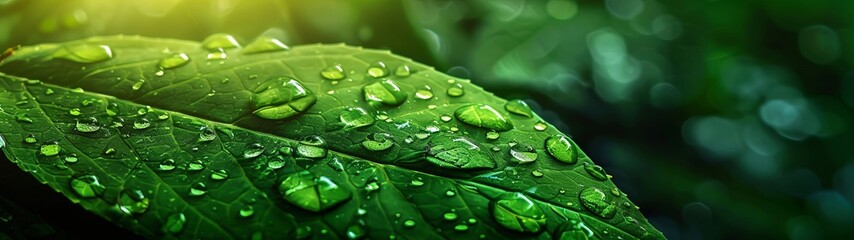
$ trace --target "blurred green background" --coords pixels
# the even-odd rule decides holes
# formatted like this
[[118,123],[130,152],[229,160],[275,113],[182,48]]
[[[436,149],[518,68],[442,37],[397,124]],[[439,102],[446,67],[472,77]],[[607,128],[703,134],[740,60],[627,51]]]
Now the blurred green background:
[[[652,223],[670,239],[854,239],[854,155],[854,136],[854,1],[844,0],[657,0],[473,0],[469,1],[383,0],[307,0],[297,1],[247,0],[94,0],[90,1],[0,0],[0,48],[71,40],[99,35],[127,34],[200,41],[213,32],[231,33],[244,43],[261,34],[277,37],[290,45],[339,42],[371,48],[387,49],[459,77],[467,78],[502,97],[525,99],[541,116],[574,138],[597,163],[603,165]],[[4,159],[0,176],[0,195],[15,203],[0,202],[0,207],[21,206],[59,233],[86,234],[90,228],[110,229],[108,222],[89,216],[63,199],[49,199],[52,191],[33,183],[21,183],[27,177]],[[64,221],[71,216],[79,221]]]

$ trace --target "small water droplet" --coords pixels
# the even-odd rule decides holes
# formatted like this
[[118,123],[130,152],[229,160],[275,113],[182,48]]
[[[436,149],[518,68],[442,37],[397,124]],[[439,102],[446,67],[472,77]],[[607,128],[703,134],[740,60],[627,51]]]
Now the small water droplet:
[[159,170],[164,171],[170,171],[175,169],[176,167],[176,162],[172,159],[167,159],[165,160],[160,162],[158,166]]
[[260,89],[265,89],[252,98],[253,109],[258,109],[253,113],[257,116],[265,119],[278,120],[289,118],[303,113],[316,103],[317,98],[299,82],[293,79],[280,78],[263,84]]
[[582,205],[596,215],[600,217],[608,219],[613,218],[616,214],[616,207],[612,204],[606,201],[606,194],[597,188],[590,187],[586,188],[579,193],[579,197]]
[[457,231],[463,232],[468,230],[469,229],[469,225],[459,224],[457,225],[453,228]]
[[199,138],[198,136],[197,142],[209,142],[215,140],[217,136],[214,130],[210,128],[204,126],[200,128]]
[[252,143],[254,144],[250,144],[244,149],[243,153],[243,157],[246,158],[254,158],[259,156],[263,153],[264,149],[263,145],[259,143]]
[[517,99],[515,100],[511,100],[506,103],[505,103],[504,107],[508,112],[512,113],[529,118],[533,116],[533,114],[530,108],[527,103],[521,100]]
[[182,213],[174,213],[176,214],[171,214],[166,220],[162,228],[162,231],[166,233],[173,234],[177,234],[181,232],[184,228],[184,226],[186,223],[186,218],[184,214]]
[[82,198],[91,198],[99,196],[103,194],[106,189],[106,187],[100,183],[98,177],[94,175],[88,174],[73,178],[70,183],[71,188],[76,194]]
[[495,201],[492,213],[495,220],[502,226],[515,231],[524,232],[536,233],[544,230],[547,222],[545,215],[541,208],[526,196],[520,193],[509,193],[502,196]]
[[199,171],[204,169],[205,167],[202,161],[200,160],[192,160],[188,165],[187,170],[192,171]]
[[223,169],[213,170],[210,176],[210,179],[220,181],[218,180],[223,180],[227,179],[229,175],[227,171]]
[[348,200],[352,197],[351,191],[346,188],[341,187],[331,179],[325,176],[315,177],[308,170],[291,175],[280,183],[278,189],[284,199],[292,204],[309,211],[318,212],[332,207],[342,203]]
[[34,143],[38,142],[37,138],[33,135],[31,134],[29,135],[24,138],[24,142],[27,143]]
[[47,95],[51,95],[55,93],[53,89],[49,88],[46,89],[44,94]]
[[463,96],[465,92],[462,85],[460,84],[453,84],[446,90],[446,94],[449,96],[454,97],[458,97]]
[[369,134],[366,140],[362,142],[362,146],[366,149],[372,151],[382,151],[390,148],[394,145],[393,138],[390,134],[384,133],[373,133]]
[[455,221],[458,217],[458,215],[456,213],[452,212],[446,212],[448,213],[444,213],[443,216],[444,220],[449,221]]
[[511,146],[509,152],[515,162],[520,164],[529,163],[536,161],[538,155],[535,149],[531,146],[527,144],[522,143]]
[[222,60],[227,59],[228,55],[223,49],[215,49],[217,50],[212,50],[206,54],[206,59],[209,60]]
[[412,72],[409,66],[407,65],[399,65],[395,70],[394,74],[398,77],[406,77],[410,76],[411,72]]
[[340,117],[340,121],[347,126],[356,128],[360,127],[369,126],[374,123],[374,118],[362,108],[358,107],[350,107],[341,113]]
[[323,78],[329,80],[340,80],[345,78],[346,74],[343,68],[339,65],[336,65],[325,68],[320,73]]
[[62,149],[58,143],[54,142],[53,143],[45,144],[40,146],[40,154],[44,155],[45,156],[54,156],[60,153]]
[[206,194],[207,192],[207,186],[202,182],[195,182],[191,187],[189,193],[190,196],[201,196]]
[[403,221],[403,226],[407,228],[414,228],[416,226],[416,222],[414,220],[410,219]]
[[81,110],[78,108],[73,108],[69,110],[69,114],[73,116],[77,116],[81,115]]
[[127,189],[122,191],[118,199],[117,203],[120,210],[126,214],[140,214],[145,212],[149,206],[150,200],[146,197],[142,191],[138,190],[129,190]]
[[132,90],[136,91],[137,90],[138,90],[144,85],[145,81],[144,79],[140,79],[132,85]]
[[114,148],[106,148],[103,152],[103,154],[107,155],[111,155],[117,152],[118,151]]
[[531,174],[535,177],[543,177],[544,175],[544,174],[541,170],[537,169],[533,170],[532,170]]
[[424,182],[419,178],[417,179],[415,179],[411,180],[410,185],[413,186],[417,187],[425,185],[424,184]]
[[205,49],[209,50],[213,50],[234,48],[238,48],[241,46],[236,39],[232,35],[220,33],[212,34],[202,41],[202,45]]
[[76,163],[78,160],[78,158],[76,154],[71,154],[64,157],[64,161],[68,163]]
[[444,115],[440,117],[440,120],[444,122],[448,122],[452,120],[452,117],[447,115]]
[[416,90],[415,96],[419,99],[426,100],[428,100],[434,97],[434,95],[431,88],[429,86],[425,86],[424,88]]
[[296,150],[297,154],[303,157],[310,158],[321,158],[326,157],[328,151],[326,148],[326,141],[319,136],[307,136],[300,141],[298,146]]
[[620,193],[619,189],[615,188],[611,188],[610,193],[611,191],[611,194],[617,197],[620,197],[621,195],[621,191]]
[[407,97],[407,94],[401,90],[399,86],[392,79],[387,79],[364,86],[363,91],[365,100],[372,104],[382,104],[388,106],[398,106],[404,103]]
[[138,130],[147,129],[151,125],[150,121],[146,118],[141,118],[134,121],[133,126],[133,128]]
[[448,197],[452,197],[456,195],[456,192],[452,190],[447,190],[445,193],[446,196]]
[[603,181],[608,179],[608,177],[604,170],[601,166],[593,164],[585,163],[584,168],[588,174],[589,174],[596,179],[599,180]]
[[503,115],[489,105],[481,104],[469,104],[459,108],[454,112],[455,116],[458,120],[467,124],[479,127],[491,129],[497,131],[507,131],[513,129],[512,123]]
[[545,122],[539,121],[533,125],[533,128],[538,131],[543,131],[547,129],[548,127],[548,126]]
[[354,225],[356,224],[348,226],[346,234],[348,239],[362,239],[366,234],[366,230],[360,225]]
[[245,206],[239,210],[239,215],[242,217],[247,218],[253,216],[254,212],[254,206],[250,205],[247,205]]
[[380,185],[375,181],[370,181],[372,182],[367,183],[365,187],[365,190],[368,192],[372,192],[380,189]]
[[63,46],[53,53],[53,57],[64,59],[80,63],[93,63],[107,60],[113,57],[112,51],[110,47],[106,45],[101,45],[82,44],[78,45]]
[[179,54],[172,55],[164,58],[160,60],[159,64],[160,68],[165,69],[169,69],[176,68],[182,66],[186,64],[190,61],[189,56],[185,53],[177,53]]
[[165,70],[164,72],[161,68],[161,70],[159,70],[155,72],[155,76],[156,76],[160,77],[165,75]]
[[375,78],[379,78],[384,77],[388,75],[388,71],[385,64],[382,62],[376,62],[372,64],[371,64],[367,70],[367,74],[372,77]]
[[500,136],[501,135],[497,132],[493,131],[490,131],[486,133],[486,139],[491,140],[495,140],[499,138]]
[[260,36],[252,42],[245,46],[241,53],[248,54],[252,54],[268,52],[281,51],[287,50],[290,48],[278,39],[267,36]]
[[97,119],[93,117],[87,117],[89,118],[79,119],[76,122],[75,128],[78,132],[89,133],[97,131],[101,128]]
[[277,158],[271,159],[273,160],[268,161],[267,165],[269,168],[274,170],[279,169],[285,166],[286,165],[286,161],[283,159]]
[[573,143],[570,139],[565,136],[561,135],[553,135],[545,140],[545,147],[548,153],[557,160],[566,163],[571,164],[575,164],[578,160],[577,151]]

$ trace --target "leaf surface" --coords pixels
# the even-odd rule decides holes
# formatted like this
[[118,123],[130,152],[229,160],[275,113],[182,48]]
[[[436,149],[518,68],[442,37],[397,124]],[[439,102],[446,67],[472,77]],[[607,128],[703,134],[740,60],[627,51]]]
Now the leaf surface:
[[[410,239],[527,238],[658,239],[663,237],[612,182],[602,168],[594,164],[573,141],[542,120],[519,102],[510,103],[462,79],[451,77],[426,66],[387,52],[340,45],[313,45],[289,47],[276,40],[262,37],[244,44],[210,44],[225,34],[204,43],[127,36],[99,37],[72,42],[24,47],[0,64],[0,134],[6,142],[3,152],[17,165],[83,207],[145,237],[212,238],[399,238]],[[207,49],[213,45],[227,48]]]

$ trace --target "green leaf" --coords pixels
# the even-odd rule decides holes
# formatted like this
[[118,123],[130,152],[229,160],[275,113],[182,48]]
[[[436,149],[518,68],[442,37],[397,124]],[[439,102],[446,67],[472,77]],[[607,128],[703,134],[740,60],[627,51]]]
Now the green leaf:
[[265,36],[253,42],[228,44],[232,48],[209,50],[213,43],[117,36],[25,47],[0,64],[0,135],[5,141],[4,153],[23,170],[88,210],[147,238],[363,238],[559,238],[563,237],[663,239],[601,169],[591,161],[575,143],[537,116],[507,112],[507,102],[464,80],[451,77],[431,68],[387,52],[340,45],[286,46]]

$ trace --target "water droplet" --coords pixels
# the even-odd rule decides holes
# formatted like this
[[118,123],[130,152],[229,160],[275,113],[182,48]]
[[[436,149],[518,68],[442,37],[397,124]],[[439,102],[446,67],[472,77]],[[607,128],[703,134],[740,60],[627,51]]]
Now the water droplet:
[[440,117],[440,120],[444,122],[448,122],[452,120],[452,117],[447,115],[444,115]]
[[585,163],[584,170],[585,168],[586,172],[596,179],[603,181],[608,179],[608,177],[604,170],[601,166],[593,164]]
[[538,155],[535,149],[531,146],[523,143],[519,143],[510,147],[510,154],[515,162],[520,164],[529,163],[536,161]]
[[424,184],[424,182],[419,178],[420,179],[415,179],[411,180],[410,185],[413,186],[417,187],[425,185]]
[[307,136],[300,141],[298,146],[296,150],[297,154],[303,157],[312,158],[322,158],[327,155],[326,142],[324,139],[318,136]]
[[446,94],[449,96],[454,97],[458,97],[463,96],[465,92],[464,91],[463,86],[460,84],[453,84],[453,85],[449,87],[446,91]]
[[558,229],[555,233],[554,239],[590,239],[594,234],[592,230],[587,227],[584,223],[575,219],[571,219],[565,222],[560,225]]
[[606,201],[606,194],[597,188],[589,187],[581,191],[579,195],[580,200],[583,206],[589,210],[596,215],[600,217],[608,219],[613,218],[616,214],[616,207],[610,203]]
[[241,46],[236,39],[232,35],[220,33],[212,34],[202,41],[202,45],[205,49],[209,50],[213,50],[234,48],[238,48]]
[[53,53],[53,57],[64,59],[80,63],[93,63],[107,60],[113,57],[111,47],[104,45],[98,45],[83,44],[79,45],[64,46]]
[[346,74],[343,68],[339,65],[336,65],[325,68],[320,73],[323,78],[329,80],[340,80],[346,77]]
[[223,169],[213,170],[210,176],[210,179],[220,181],[218,180],[223,180],[227,179],[229,175],[227,171]]
[[251,217],[254,213],[254,206],[250,205],[247,205],[245,206],[239,210],[239,215],[242,217],[246,218]]
[[206,185],[202,182],[195,182],[191,187],[189,193],[190,196],[201,196],[206,194],[207,193],[207,189]]
[[138,190],[126,190],[128,189],[122,191],[119,197],[117,202],[119,209],[123,212],[127,214],[140,214],[145,212],[149,206],[150,200],[144,195],[142,191]]
[[617,197],[620,197],[621,195],[621,191],[620,193],[619,189],[615,188],[611,188],[610,193],[611,191],[611,194]]
[[390,134],[384,133],[373,133],[368,136],[366,140],[362,142],[363,147],[368,150],[373,151],[382,151],[390,148],[394,145],[393,138]]
[[176,68],[182,66],[186,64],[190,61],[189,56],[185,53],[180,53],[161,59],[159,63],[160,68],[165,69],[169,69]]
[[227,59],[228,55],[223,49],[218,49],[210,51],[206,55],[206,59],[209,60],[222,60]]
[[315,177],[309,172],[305,171],[290,176],[281,182],[278,189],[284,199],[294,205],[307,210],[317,212],[327,209],[342,203],[348,200],[352,197],[352,193],[346,188],[342,188],[331,179],[325,176]]
[[535,169],[536,170],[532,170],[531,174],[535,177],[543,177],[544,175],[544,174],[541,170]]
[[526,196],[520,193],[507,194],[499,198],[494,204],[492,213],[495,220],[502,226],[515,231],[524,232],[536,233],[545,229],[546,223],[545,215],[541,208]]
[[384,77],[388,75],[388,71],[385,64],[382,62],[378,62],[371,64],[367,70],[367,74],[372,77],[375,78],[379,78]]
[[416,222],[414,220],[410,219],[403,221],[403,226],[407,228],[412,228],[416,226]]
[[274,170],[279,169],[285,166],[286,164],[287,163],[283,160],[285,159],[276,158],[271,160],[267,162],[267,164],[269,168]]
[[287,50],[290,48],[278,39],[266,36],[260,36],[246,46],[242,51],[242,53],[247,54],[253,54],[266,52],[281,51]]
[[463,232],[468,230],[469,229],[469,225],[459,224],[457,225],[453,228],[457,231]]
[[358,107],[350,107],[341,113],[340,117],[340,121],[349,127],[353,127],[356,128],[360,127],[369,126],[374,123],[374,118],[369,114],[362,108]]
[[47,144],[40,146],[40,153],[45,156],[54,156],[60,153],[60,152],[62,148],[60,147],[58,143],[54,142],[53,143]]
[[200,128],[199,138],[198,136],[197,142],[209,142],[215,140],[217,136],[214,130],[210,128],[204,126]]
[[360,225],[350,225],[347,229],[347,230],[346,234],[348,239],[362,239],[366,234],[366,230]]
[[48,88],[46,89],[44,94],[47,95],[51,95],[55,93],[54,90],[50,89],[52,88]]
[[174,213],[176,214],[171,214],[166,220],[162,228],[162,231],[166,233],[174,234],[178,234],[179,233],[184,229],[184,225],[186,224],[186,218],[184,214],[182,213]]
[[363,87],[364,96],[365,100],[372,104],[379,103],[388,106],[396,106],[400,105],[405,102],[407,95],[406,93],[402,91],[394,81],[389,79],[385,79]]
[[69,114],[73,116],[77,116],[81,115],[81,110],[78,108],[73,108],[69,110]]
[[400,77],[408,77],[411,73],[412,72],[409,66],[407,65],[399,65],[395,70],[394,75]]
[[258,93],[252,98],[253,108],[257,110],[253,113],[257,116],[265,119],[276,120],[284,119],[298,115],[306,111],[315,104],[317,98],[299,82],[293,79],[284,79],[280,78],[275,81],[268,82],[266,86],[262,85],[263,92]]
[[200,160],[192,160],[188,165],[188,166],[187,170],[192,171],[199,171],[204,169],[205,167],[202,161]]
[[456,192],[452,190],[447,190],[445,193],[446,196],[448,197],[452,197],[456,195]]
[[29,143],[35,143],[39,141],[35,138],[35,136],[31,134],[29,135],[28,136],[24,138],[24,142]]
[[99,196],[103,194],[106,189],[107,188],[100,183],[98,178],[94,175],[89,174],[73,178],[70,183],[71,188],[76,194],[82,198],[91,198]]
[[165,75],[165,70],[164,72],[161,68],[161,70],[157,70],[159,71],[155,72],[155,76],[161,77]]
[[367,210],[362,208],[358,208],[357,210],[357,214],[360,216],[363,216],[367,214]]
[[467,124],[479,127],[491,129],[497,131],[507,131],[513,129],[512,123],[500,113],[489,105],[481,104],[469,104],[459,108],[454,112],[455,116],[458,120]]
[[89,133],[97,131],[101,128],[97,119],[93,117],[87,117],[89,118],[79,119],[76,122],[75,128],[78,132]]
[[380,186],[376,181],[372,181],[368,183],[367,183],[365,187],[365,190],[368,192],[372,192],[378,190],[379,190]]
[[545,122],[539,121],[533,125],[533,128],[538,131],[543,131],[547,129],[548,127],[548,126]]
[[134,121],[133,126],[134,129],[140,130],[148,128],[151,125],[149,120],[145,118],[141,118]]
[[448,213],[444,213],[443,216],[444,220],[449,221],[453,221],[457,219],[458,217],[458,215],[456,213],[452,212],[446,212]]
[[167,159],[165,160],[160,162],[158,166],[159,170],[164,171],[170,171],[175,169],[176,168],[176,164],[175,160],[171,159]]
[[517,100],[511,100],[507,102],[504,106],[506,111],[528,118],[532,118],[533,114],[530,108],[527,103],[521,100],[515,99]]
[[64,157],[64,161],[68,163],[76,163],[78,160],[78,156],[77,158],[76,154],[71,154],[69,155]]
[[15,117],[16,121],[21,122],[27,123],[31,123],[35,122],[24,113],[22,112],[15,115]]
[[424,88],[416,90],[415,96],[420,99],[425,100],[426,100],[430,99],[434,97],[434,95],[431,88],[429,86],[425,86]]
[[495,162],[486,152],[482,151],[480,147],[467,139],[462,137],[455,137],[449,134],[440,134],[432,137],[428,145],[426,160],[438,166],[447,168],[466,169],[491,168],[495,166]]
[[259,143],[252,143],[254,144],[250,144],[244,149],[243,156],[245,158],[253,158],[257,157],[262,154],[264,150],[264,146]]
[[491,140],[495,140],[499,138],[500,136],[501,135],[497,132],[493,131],[490,131],[486,133],[486,139]]
[[138,90],[144,85],[145,81],[144,79],[140,79],[132,85],[132,90],[136,91],[137,90]]
[[570,139],[562,135],[553,135],[545,140],[545,147],[548,153],[557,160],[566,163],[571,164],[575,164],[578,160],[577,151]]

